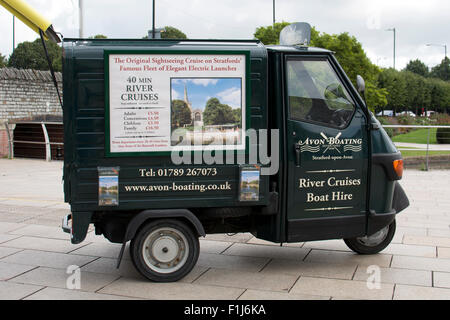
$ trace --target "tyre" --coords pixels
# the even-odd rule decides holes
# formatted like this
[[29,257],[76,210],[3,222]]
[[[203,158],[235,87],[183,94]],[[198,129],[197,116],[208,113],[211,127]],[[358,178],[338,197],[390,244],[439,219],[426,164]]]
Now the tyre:
[[143,226],[131,241],[130,246],[130,254],[133,264],[140,273],[151,281],[160,282],[172,282],[180,280],[190,272],[195,265],[198,259],[200,248],[198,237],[190,227],[181,221],[173,219],[155,220]]
[[390,225],[384,228],[373,235],[368,237],[364,237],[348,239],[344,239],[345,243],[351,250],[359,254],[369,255],[378,253],[385,249],[391,242],[394,236],[396,228],[396,224],[395,219]]

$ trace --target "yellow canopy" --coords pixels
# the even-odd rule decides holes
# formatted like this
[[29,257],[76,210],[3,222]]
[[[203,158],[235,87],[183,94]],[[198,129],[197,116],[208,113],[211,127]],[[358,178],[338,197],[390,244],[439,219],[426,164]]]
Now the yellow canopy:
[[44,34],[44,38],[47,40],[50,39],[56,42],[60,42],[61,41],[53,29],[51,23],[37,12],[30,6],[25,2],[21,0],[0,0],[0,4],[4,7],[29,27],[37,33],[40,34],[39,30],[42,30]]

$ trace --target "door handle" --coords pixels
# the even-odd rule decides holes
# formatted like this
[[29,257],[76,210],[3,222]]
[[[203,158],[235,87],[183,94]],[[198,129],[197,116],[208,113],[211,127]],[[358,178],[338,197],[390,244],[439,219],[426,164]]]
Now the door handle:
[[295,153],[296,157],[296,167],[300,167],[301,151],[301,145],[299,143],[295,143],[297,144],[294,144]]

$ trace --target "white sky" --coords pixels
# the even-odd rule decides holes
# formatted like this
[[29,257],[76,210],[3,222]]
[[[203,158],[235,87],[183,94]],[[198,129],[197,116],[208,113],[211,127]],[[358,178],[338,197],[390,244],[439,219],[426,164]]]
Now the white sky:
[[[360,41],[372,62],[383,67],[393,66],[393,33],[384,30],[393,27],[397,28],[397,69],[404,68],[409,60],[419,58],[431,67],[439,64],[444,57],[444,47],[426,47],[427,43],[450,45],[450,0],[379,0],[375,1],[361,0],[276,0],[276,21],[308,22],[320,31],[331,33],[348,32]],[[156,0],[156,27],[171,25],[183,31],[190,38],[252,39],[255,28],[272,24],[272,0],[222,0],[218,1],[204,0]],[[111,38],[142,38],[151,27],[152,0],[84,0],[84,33],[86,37],[97,34],[104,34]],[[52,21],[55,29],[66,37],[78,37],[78,0],[25,0],[39,12]],[[0,53],[9,56],[12,51],[12,15],[0,5],[0,22],[1,28]],[[16,45],[21,42],[34,40],[37,35],[16,18],[15,39]]]

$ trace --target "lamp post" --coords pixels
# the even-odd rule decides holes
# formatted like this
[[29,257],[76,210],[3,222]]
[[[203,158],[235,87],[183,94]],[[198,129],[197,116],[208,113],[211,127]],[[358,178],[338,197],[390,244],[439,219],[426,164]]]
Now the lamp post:
[[275,0],[273,0],[273,26],[275,26]]
[[13,14],[13,25],[12,23],[13,29],[13,36],[12,34],[13,38],[13,51],[12,49],[13,53],[15,49],[15,17]]
[[393,67],[395,70],[396,66],[396,29],[395,27],[393,28],[388,29],[385,31],[393,31],[394,37],[394,41],[393,58]]
[[427,44],[427,46],[431,46],[444,47],[445,51],[444,66],[445,71],[445,75],[446,79],[444,80],[448,80],[448,75],[447,77],[448,71],[447,73],[448,68],[447,55],[447,45],[443,44]]
[[155,39],[155,0],[153,0],[152,9],[152,39]]
[[443,44],[427,44],[427,46],[433,46],[444,47],[445,49],[445,60],[447,57],[447,45]]
[[83,23],[83,0],[79,0],[79,38],[83,38],[84,34],[83,36],[84,31],[83,28],[84,28]]

